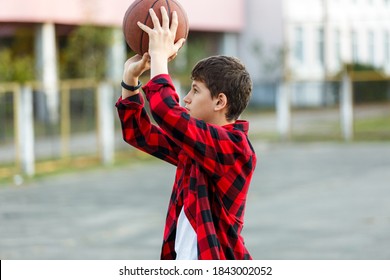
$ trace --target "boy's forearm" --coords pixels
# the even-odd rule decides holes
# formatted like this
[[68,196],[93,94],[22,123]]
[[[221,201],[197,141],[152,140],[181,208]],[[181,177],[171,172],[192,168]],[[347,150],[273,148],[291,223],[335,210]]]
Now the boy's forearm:
[[152,124],[144,108],[144,100],[141,94],[139,94],[125,100],[119,99],[115,106],[118,108],[118,115],[122,125],[122,131],[123,139],[130,145],[140,150],[163,160],[174,165],[177,165],[177,157],[180,150],[167,136],[160,128]]
[[168,58],[155,54],[151,59],[151,79],[156,76],[162,74],[168,74]]
[[[131,96],[138,94],[139,94],[140,90],[138,89],[134,91],[131,91],[126,89],[122,87],[122,99],[126,99]],[[138,81],[139,81],[138,77],[123,77],[123,82],[128,85],[134,86],[138,85]]]
[[132,57],[125,62],[122,80],[128,86],[130,86],[130,88],[125,86],[122,90],[122,99],[126,99],[131,96],[133,96],[139,93],[139,89],[131,90],[131,87],[138,87],[139,78],[146,70],[150,69],[150,62],[149,64],[150,57],[146,52],[143,56],[137,55]]

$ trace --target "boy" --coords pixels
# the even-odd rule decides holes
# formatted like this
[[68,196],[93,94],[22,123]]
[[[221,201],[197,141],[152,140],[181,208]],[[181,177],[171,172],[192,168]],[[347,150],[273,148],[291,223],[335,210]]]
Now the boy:
[[[177,170],[167,215],[161,255],[161,259],[252,259],[240,234],[243,227],[244,214],[247,191],[256,165],[256,155],[247,137],[248,123],[237,119],[248,103],[252,88],[252,83],[249,75],[244,66],[236,59],[223,56],[210,57],[199,62],[192,71],[192,88],[183,100],[185,104],[184,108],[179,105],[179,99],[168,73],[168,61],[174,58],[185,40],[183,39],[174,44],[177,25],[177,15],[173,11],[171,27],[166,9],[162,8],[162,25],[152,10],[150,12],[154,25],[153,29],[139,23],[140,28],[148,33],[150,42],[149,53],[129,59],[125,64],[122,86],[122,96],[116,104],[121,122],[124,140],[139,149],[177,166]],[[158,125],[152,124],[144,108],[144,100],[139,91],[141,84],[138,79],[141,74],[150,69],[152,78],[143,88],[150,105],[151,112]]]

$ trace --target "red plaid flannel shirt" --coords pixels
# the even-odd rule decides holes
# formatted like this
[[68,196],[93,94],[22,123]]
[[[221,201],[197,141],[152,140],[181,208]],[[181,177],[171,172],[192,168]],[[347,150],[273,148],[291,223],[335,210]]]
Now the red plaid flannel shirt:
[[182,206],[187,217],[197,235],[198,259],[252,259],[245,246],[241,233],[243,226],[245,205],[248,188],[256,165],[256,155],[247,137],[248,123],[244,121],[238,121],[232,125],[220,126],[212,125],[190,117],[185,108],[179,105],[179,99],[169,75],[158,75],[147,84],[143,88],[150,105],[151,112],[158,125],[152,124],[144,108],[144,101],[141,94],[129,97],[125,100],[119,99],[116,105],[122,126],[124,140],[131,145],[143,151],[177,166],[176,176],[172,192],[167,215],[162,248],[161,259],[176,259],[174,248],[177,222]]

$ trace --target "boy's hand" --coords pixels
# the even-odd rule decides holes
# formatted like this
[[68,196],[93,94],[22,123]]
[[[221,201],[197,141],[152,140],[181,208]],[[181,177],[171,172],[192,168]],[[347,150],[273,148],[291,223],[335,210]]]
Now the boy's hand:
[[146,53],[142,56],[138,55],[138,54],[130,58],[126,61],[124,67],[123,80],[126,84],[128,78],[137,78],[141,76],[144,72],[150,69],[150,57],[148,53]]
[[159,74],[168,74],[168,69],[167,62],[175,58],[179,50],[183,45],[186,39],[182,38],[175,43],[176,32],[178,25],[178,20],[177,13],[174,11],[172,15],[172,21],[170,26],[169,17],[165,8],[161,6],[162,19],[162,23],[160,24],[159,20],[153,9],[149,10],[150,15],[153,22],[154,28],[152,29],[142,23],[138,22],[138,26],[149,35],[149,52],[151,59],[151,78]]
[[[150,57],[148,53],[146,53],[142,56],[138,55],[138,54],[132,57],[125,62],[123,76],[123,80],[126,84],[130,85],[135,86],[138,84],[139,77],[146,71],[150,69]],[[138,93],[139,91],[132,92],[125,89],[122,89],[122,99],[124,99],[130,96]]]

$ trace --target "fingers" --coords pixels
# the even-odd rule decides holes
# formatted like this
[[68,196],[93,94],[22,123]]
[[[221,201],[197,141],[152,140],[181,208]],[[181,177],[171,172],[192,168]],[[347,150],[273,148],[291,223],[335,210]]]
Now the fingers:
[[153,30],[153,29],[142,23],[138,21],[137,24],[142,30],[148,34],[150,34]]
[[153,30],[161,27],[159,20],[154,10],[152,8],[150,9],[149,10],[149,14],[152,20],[153,24],[153,28],[151,28],[144,24],[138,21],[137,23],[140,28],[147,33],[150,34]]
[[137,54],[127,60],[125,63],[125,67],[126,67],[131,64],[135,62],[139,61],[143,58],[139,55]]
[[150,10],[149,8],[149,13],[152,20],[154,29],[157,29],[161,27],[160,22],[154,10],[151,8]]
[[178,12],[174,11],[173,10],[172,19],[170,30],[173,34],[177,34],[176,33],[178,26],[178,18],[177,13]]
[[178,53],[173,54],[170,58],[169,56],[168,62],[169,62],[175,59]]
[[175,46],[175,48],[177,51],[181,49],[184,44],[186,40],[185,38],[182,38],[180,39],[176,42],[174,46]]
[[150,18],[153,24],[152,28],[138,22],[138,26],[145,32],[149,35],[149,52],[148,57],[143,56],[142,61],[143,67],[150,67],[151,57],[154,57],[156,55],[165,59],[172,60],[176,57],[177,53],[183,45],[186,39],[181,39],[175,43],[175,38],[178,26],[178,16],[175,10],[172,14],[172,21],[170,22],[169,15],[165,7],[161,7],[161,23],[154,10],[152,9],[149,10]]
[[169,16],[164,6],[162,6],[161,9],[162,18],[162,22],[160,25],[160,22],[154,10],[153,9],[149,9],[149,13],[152,21],[153,23],[153,28],[151,28],[140,22],[137,22],[138,26],[144,31],[149,34],[153,29],[157,29],[161,27],[166,30],[170,29],[169,30],[173,33],[176,34],[177,29],[178,25],[178,17],[176,11],[173,12],[172,17],[172,22],[170,28],[169,25],[170,25],[169,20]]
[[144,53],[143,57],[142,58],[142,62],[145,68],[149,69],[150,67],[150,61],[151,59],[149,54],[148,53]]
[[146,53],[142,55],[144,56],[138,55],[138,54],[128,59],[125,63],[125,70],[130,73],[131,73],[132,76],[138,76],[142,75],[143,72],[149,69],[150,69],[150,57],[148,53]]
[[174,48],[175,52],[172,56],[170,56],[168,60],[169,62],[175,59],[178,54],[179,51],[183,46],[186,40],[183,38],[181,39],[180,39],[174,44]]
[[170,29],[169,28],[169,17],[167,12],[164,6],[161,7],[162,23],[162,28],[166,30]]
[[147,52],[143,54],[142,59],[142,60],[146,61],[146,62],[150,60],[150,57],[148,53]]

